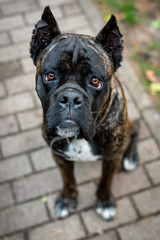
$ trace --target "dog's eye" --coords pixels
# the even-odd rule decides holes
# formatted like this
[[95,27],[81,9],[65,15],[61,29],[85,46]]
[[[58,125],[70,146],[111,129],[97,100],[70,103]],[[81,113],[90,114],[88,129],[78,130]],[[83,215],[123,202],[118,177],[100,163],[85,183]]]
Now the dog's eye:
[[93,77],[91,80],[91,85],[99,89],[102,87],[102,83],[101,82],[97,77]]
[[54,73],[50,73],[45,76],[45,81],[51,81],[55,79],[55,77]]

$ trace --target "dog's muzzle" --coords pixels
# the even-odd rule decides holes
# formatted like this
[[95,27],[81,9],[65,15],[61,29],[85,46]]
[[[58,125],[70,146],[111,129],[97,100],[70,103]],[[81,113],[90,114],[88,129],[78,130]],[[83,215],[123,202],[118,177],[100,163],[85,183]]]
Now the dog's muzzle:
[[77,123],[71,120],[67,119],[66,121],[59,123],[56,127],[56,131],[57,135],[64,138],[73,137],[77,137],[80,132],[80,128],[77,124]]
[[67,137],[77,137],[80,132],[80,128],[78,125],[76,120],[74,119],[77,119],[77,116],[76,116],[79,110],[83,108],[84,100],[84,95],[79,89],[67,86],[63,87],[60,92],[59,90],[56,98],[57,102],[61,109],[63,109],[65,114],[66,114],[66,119],[63,119],[63,121],[57,124],[56,128],[56,132],[58,136],[69,138]]

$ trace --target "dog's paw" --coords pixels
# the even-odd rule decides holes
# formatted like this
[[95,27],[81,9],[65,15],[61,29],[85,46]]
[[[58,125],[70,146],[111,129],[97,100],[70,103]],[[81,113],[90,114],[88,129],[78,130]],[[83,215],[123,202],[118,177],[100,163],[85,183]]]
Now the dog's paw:
[[55,208],[54,206],[55,211],[55,215],[60,218],[64,218],[68,216],[75,208],[77,203],[75,199],[70,199],[64,198],[61,196],[60,196],[56,199],[55,204]]
[[124,156],[124,157],[122,161],[122,169],[125,171],[131,171],[135,170],[138,166],[139,162],[139,157],[137,151],[135,151],[133,155],[132,153],[132,156],[126,156],[128,155]]
[[100,215],[101,215],[101,217],[105,220],[109,221],[113,219],[114,219],[114,218],[116,215],[116,206],[114,202],[110,201],[101,201],[103,202],[98,202],[96,208],[96,213]]
[[122,166],[123,170],[126,171],[132,171],[136,169],[138,165],[138,161],[136,161],[132,159],[126,157],[123,159]]

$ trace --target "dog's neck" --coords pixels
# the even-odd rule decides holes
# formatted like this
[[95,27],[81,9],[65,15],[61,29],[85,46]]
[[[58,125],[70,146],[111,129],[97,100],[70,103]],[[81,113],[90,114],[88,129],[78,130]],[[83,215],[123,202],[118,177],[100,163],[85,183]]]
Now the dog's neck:
[[[103,107],[105,109],[103,110],[102,108],[103,113],[103,117],[99,120],[99,123],[97,127],[98,129],[102,127],[106,129],[107,129],[108,125],[110,128],[114,128],[118,123],[117,124],[117,119],[119,119],[121,113],[124,112],[126,106],[125,105],[125,98],[123,90],[119,81],[116,75],[114,74],[111,80],[111,93],[110,95],[109,103],[108,105],[108,100]],[[119,104],[122,102],[123,102],[123,104]],[[123,117],[123,114],[122,115]]]

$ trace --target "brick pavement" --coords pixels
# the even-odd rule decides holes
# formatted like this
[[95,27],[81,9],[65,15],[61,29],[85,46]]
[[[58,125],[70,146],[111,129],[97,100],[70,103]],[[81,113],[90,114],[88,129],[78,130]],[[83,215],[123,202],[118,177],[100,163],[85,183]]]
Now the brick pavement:
[[104,222],[94,213],[95,193],[100,173],[100,163],[88,163],[84,165],[79,163],[76,164],[76,171],[78,186],[80,192],[79,199],[80,203],[78,207],[69,218],[59,221],[55,216],[53,210],[53,202],[61,188],[62,182],[55,164],[51,159],[51,153],[42,138],[40,130],[41,115],[40,103],[34,91],[34,75],[35,69],[29,56],[29,43],[33,26],[40,18],[44,6],[49,4],[59,22],[62,31],[71,31],[77,33],[96,34],[104,24],[100,14],[91,0],[22,0],[0,0],[0,117],[0,240],[45,240],[49,239],[64,240],[82,240],[86,239],[97,240],[154,240],[159,240],[160,230],[160,118],[130,65],[128,61],[124,58],[123,65],[119,70],[118,74],[123,83],[128,101],[129,115],[133,120],[140,119],[140,129],[138,149],[141,162],[139,167],[135,172],[129,173],[120,172],[116,174],[113,184],[112,193],[116,200],[117,206],[117,216],[115,220],[110,222]]

